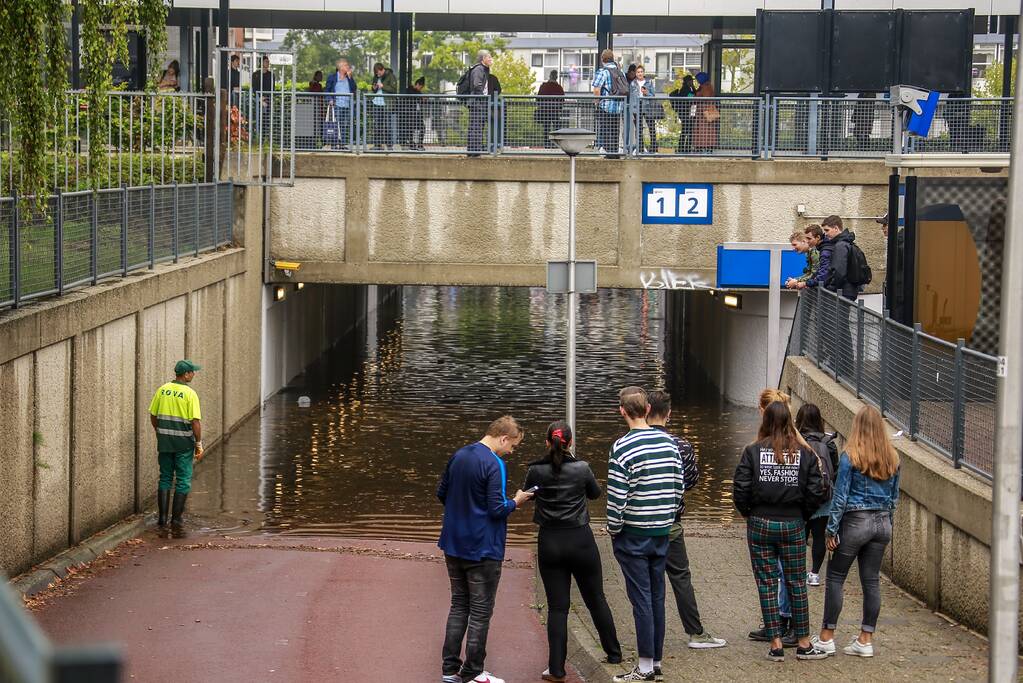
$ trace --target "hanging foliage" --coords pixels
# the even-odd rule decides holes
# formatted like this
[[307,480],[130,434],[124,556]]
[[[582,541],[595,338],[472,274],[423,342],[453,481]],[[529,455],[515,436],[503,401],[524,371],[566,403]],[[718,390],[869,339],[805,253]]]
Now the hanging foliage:
[[[69,100],[66,96],[69,55],[66,33],[71,7],[69,0],[14,0],[0,3],[0,123],[0,135],[7,152],[0,151],[0,160],[5,174],[10,173],[17,191],[24,196],[43,197],[55,189],[56,179],[47,175],[54,165],[51,154],[58,160],[65,156],[68,141],[64,135],[64,120]],[[129,63],[128,36],[129,27],[136,25],[147,34],[148,84],[155,89],[154,74],[158,68],[159,56],[166,47],[167,0],[77,0],[80,23],[81,78],[84,91],[85,127],[78,132],[77,149],[87,149],[87,170],[90,186],[98,190],[101,180],[101,158],[109,152],[106,143],[109,125],[107,96],[111,88],[114,62]]]

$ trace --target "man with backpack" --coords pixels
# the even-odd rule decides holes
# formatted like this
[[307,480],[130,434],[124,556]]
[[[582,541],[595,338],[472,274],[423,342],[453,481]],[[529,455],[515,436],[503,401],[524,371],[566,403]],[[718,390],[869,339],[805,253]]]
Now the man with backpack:
[[615,61],[615,57],[612,49],[605,49],[601,54],[602,67],[597,71],[591,85],[593,93],[598,98],[595,115],[596,139],[596,147],[604,152],[607,158],[619,158],[619,135],[621,118],[625,105],[625,99],[629,94],[629,86],[624,73]]
[[480,50],[477,55],[476,63],[462,75],[456,85],[456,93],[464,98],[469,110],[469,120],[467,136],[467,151],[469,157],[480,157],[484,149],[483,136],[488,107],[488,99],[478,95],[489,95],[490,67],[493,62],[493,58],[488,50]]
[[[844,228],[840,216],[834,215],[827,217],[821,224],[827,238],[821,247],[820,276],[826,289],[854,302],[863,287],[871,281],[872,274],[863,252],[855,242],[855,234]],[[852,306],[837,307],[825,304],[825,324],[829,324],[834,331],[837,346],[836,353],[840,373],[847,378],[851,376],[854,352],[849,315]],[[825,264],[825,253],[830,255]]]

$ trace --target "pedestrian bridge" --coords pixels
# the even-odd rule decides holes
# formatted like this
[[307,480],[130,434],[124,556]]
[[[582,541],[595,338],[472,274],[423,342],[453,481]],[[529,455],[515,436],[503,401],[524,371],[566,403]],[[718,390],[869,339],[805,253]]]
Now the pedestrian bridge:
[[[547,261],[568,259],[568,161],[565,157],[536,158],[493,157],[473,158],[412,155],[345,155],[306,153],[296,155],[294,186],[268,188],[270,260],[300,263],[299,270],[270,269],[273,282],[544,286]],[[596,260],[600,287],[670,289],[715,286],[717,244],[733,241],[786,241],[792,231],[834,213],[843,216],[873,263],[883,263],[883,238],[873,218],[887,211],[888,171],[881,160],[854,160],[678,158],[646,159],[580,158],[577,164],[577,258]],[[682,198],[674,192],[695,191],[697,219],[681,225],[650,184],[667,185],[672,198]]]

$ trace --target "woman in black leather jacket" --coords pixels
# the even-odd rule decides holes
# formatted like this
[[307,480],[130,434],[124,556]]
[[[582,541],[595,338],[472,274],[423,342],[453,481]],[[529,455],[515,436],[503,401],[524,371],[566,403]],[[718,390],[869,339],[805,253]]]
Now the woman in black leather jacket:
[[544,681],[564,681],[567,650],[567,620],[570,603],[571,581],[574,577],[598,633],[609,662],[618,664],[623,659],[611,611],[604,594],[601,559],[589,523],[587,500],[597,499],[602,492],[587,462],[576,459],[571,453],[572,431],[565,421],[556,421],[548,427],[546,436],[547,456],[529,465],[523,490],[539,487],[535,492],[534,521],[540,527],[538,537],[538,563],[547,598],[548,614],[549,668],[541,675]]

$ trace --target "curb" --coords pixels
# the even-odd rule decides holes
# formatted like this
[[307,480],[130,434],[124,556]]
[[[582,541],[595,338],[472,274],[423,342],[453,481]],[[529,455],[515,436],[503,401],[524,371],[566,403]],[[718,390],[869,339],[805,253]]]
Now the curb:
[[[612,675],[603,663],[604,653],[598,642],[577,613],[574,600],[568,616],[568,642],[567,663],[574,667],[582,679],[588,683],[611,683]],[[534,581],[535,591],[535,605],[546,605],[546,596],[537,564]],[[545,613],[540,609],[541,617]]]
[[66,550],[29,571],[11,579],[9,583],[12,589],[28,597],[48,588],[57,579],[61,579],[67,576],[69,568],[90,562],[101,556],[107,551],[132,538],[139,536],[147,526],[144,514],[135,514],[95,534],[79,544]]

